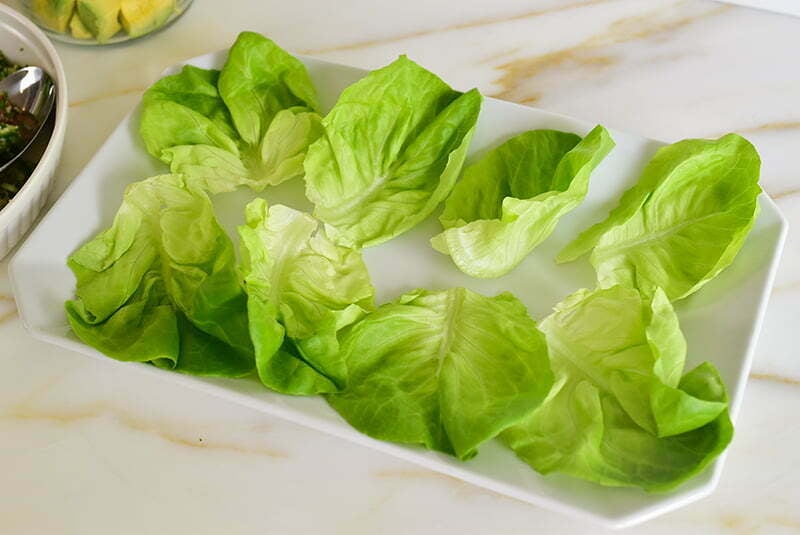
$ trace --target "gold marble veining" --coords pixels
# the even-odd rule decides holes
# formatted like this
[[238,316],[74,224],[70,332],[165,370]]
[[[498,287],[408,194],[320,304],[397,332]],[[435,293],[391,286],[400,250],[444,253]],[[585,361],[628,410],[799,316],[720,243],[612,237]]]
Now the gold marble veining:
[[752,534],[756,531],[753,527],[749,525],[749,519],[737,514],[727,514],[720,517],[720,522],[725,529],[730,533],[746,535]]
[[800,187],[796,188],[792,188],[774,193],[769,193],[770,197],[774,200],[778,200],[800,194]]
[[481,27],[538,17],[554,13],[566,11],[603,3],[613,2],[615,0],[584,0],[546,8],[533,10],[517,14],[488,17],[432,29],[425,29],[387,37],[360,41],[316,49],[307,49],[299,52],[303,54],[323,54],[332,52],[368,48],[394,42],[449,32]]
[[15,307],[14,309],[9,310],[4,312],[0,312],[0,323],[1,323],[9,319],[17,316],[18,312]]
[[596,70],[604,69],[617,62],[617,58],[609,54],[607,49],[614,45],[667,36],[671,33],[705,18],[719,15],[729,10],[732,6],[720,6],[698,14],[679,16],[675,18],[665,18],[661,11],[653,11],[640,15],[619,19],[602,32],[591,36],[574,46],[543,54],[517,59],[497,67],[503,74],[494,82],[501,88],[491,96],[524,103],[531,103],[538,99],[537,95],[524,94],[520,95],[516,93],[523,82],[536,77],[546,71],[568,67]]
[[424,469],[405,469],[401,470],[383,470],[374,472],[372,475],[377,478],[384,479],[436,479],[458,484],[461,485],[467,485],[464,481],[458,479],[442,473]]
[[794,531],[800,533],[800,518],[791,518],[784,516],[770,516],[765,519],[769,524],[778,526],[790,528]]
[[199,435],[191,439],[136,417],[118,408],[103,404],[99,404],[72,410],[43,410],[23,405],[18,405],[7,413],[0,413],[0,419],[15,421],[47,422],[59,425],[66,426],[111,415],[115,422],[131,430],[149,434],[157,437],[165,441],[179,446],[214,451],[221,451],[280,459],[290,457],[286,452],[274,449],[262,448],[248,448],[235,444],[209,440]]
[[800,380],[775,374],[769,373],[751,373],[749,377],[755,380],[775,382],[788,385],[796,386],[800,386]]
[[514,92],[523,80],[533,78],[544,71],[569,65],[585,69],[601,70],[615,63],[616,59],[607,55],[594,55],[585,53],[588,49],[580,45],[575,47],[560,50],[547,54],[515,60],[504,64],[499,67],[505,73],[494,82],[502,88],[491,96],[524,104],[532,104],[541,98],[541,92],[528,93],[524,96],[512,98]]
[[773,286],[772,290],[772,294],[781,294],[787,292],[800,290],[800,281],[794,281],[796,282],[791,282],[779,285]]
[[462,494],[475,494],[484,493],[505,498],[509,498],[489,490],[469,484],[464,481],[442,473],[424,469],[398,469],[396,470],[384,470],[373,472],[372,476],[379,479],[420,480],[437,480],[446,483],[451,489],[453,493]]
[[738,129],[737,132],[744,133],[780,132],[787,130],[800,130],[800,121],[780,121],[776,122],[770,122],[755,126]]
[[533,105],[541,99],[543,95],[541,92],[530,92],[526,97],[522,98],[516,100],[516,102],[520,104]]
[[508,49],[505,49],[488,55],[482,58],[477,60],[477,63],[482,64],[493,64],[497,61],[508,56],[511,56],[518,53],[522,50],[522,47],[519,46]]
[[138,93],[143,93],[148,87],[135,87],[118,91],[100,94],[95,96],[80,100],[73,101],[69,105],[70,108],[74,108],[104,100]]
[[372,472],[372,476],[379,479],[429,480],[437,480],[445,482],[453,488],[454,492],[462,494],[483,494],[506,501],[530,505],[529,503],[510,496],[505,495],[483,487],[473,485],[464,481],[448,475],[430,470],[422,469],[398,469],[396,470],[384,470]]
[[18,313],[14,299],[10,296],[0,295],[0,303],[9,303],[10,305],[1,307],[5,310],[0,309],[0,323],[1,323],[11,318],[16,316]]
[[727,514],[720,517],[720,522],[727,531],[739,535],[747,535],[761,533],[771,533],[773,529],[763,529],[769,526],[773,528],[778,527],[789,528],[793,531],[800,532],[800,519],[796,519],[784,516],[775,516],[775,515],[763,517],[744,516],[737,514]]

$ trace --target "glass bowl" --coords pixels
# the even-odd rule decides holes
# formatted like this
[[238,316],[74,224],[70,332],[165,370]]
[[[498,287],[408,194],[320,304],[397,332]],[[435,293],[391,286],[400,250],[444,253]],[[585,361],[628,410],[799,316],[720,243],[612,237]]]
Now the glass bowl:
[[[99,17],[95,17],[84,10],[84,16],[78,16],[77,5],[91,3],[86,0],[16,0],[12,5],[20,10],[45,31],[48,36],[55,40],[72,44],[94,46],[116,44],[140,38],[162,30],[181,17],[189,7],[193,0],[124,0],[126,4],[133,7],[130,14],[135,17],[127,21],[121,12],[117,15],[101,13]],[[97,39],[82,21],[89,17],[103,25],[104,32],[111,35]]]

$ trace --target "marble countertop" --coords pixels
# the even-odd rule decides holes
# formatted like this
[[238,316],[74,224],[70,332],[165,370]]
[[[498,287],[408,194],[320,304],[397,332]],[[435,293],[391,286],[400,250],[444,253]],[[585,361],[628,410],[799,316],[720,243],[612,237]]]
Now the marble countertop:
[[[229,46],[239,31],[249,28],[266,34],[291,51],[369,68],[379,67],[404,52],[461,89],[477,86],[486,94],[571,115],[666,141],[738,131],[755,143],[763,157],[762,184],[795,228],[800,228],[800,172],[794,159],[800,146],[800,19],[706,0],[509,0],[453,2],[365,0],[346,1],[196,0],[187,14],[169,30],[132,44],[98,49],[56,45],[66,67],[71,98],[69,130],[53,200],[67,186],[159,73],[170,64]],[[0,534],[288,533],[598,533],[593,526],[485,491],[384,455],[119,366],[112,366],[33,340],[24,332],[11,295],[5,260],[0,269]],[[800,419],[800,361],[795,340],[800,308],[800,234],[790,232],[723,476],[714,495],[628,531],[637,533],[774,534],[800,533]]]

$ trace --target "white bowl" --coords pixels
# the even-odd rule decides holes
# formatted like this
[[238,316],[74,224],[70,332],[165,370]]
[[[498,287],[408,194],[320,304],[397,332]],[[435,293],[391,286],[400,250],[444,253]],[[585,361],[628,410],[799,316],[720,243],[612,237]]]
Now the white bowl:
[[49,140],[41,158],[25,184],[0,212],[0,260],[6,255],[30,228],[46,201],[53,182],[54,173],[59,162],[63,146],[67,122],[68,100],[66,78],[62,64],[54,47],[42,31],[32,22],[21,14],[0,3],[0,48],[10,60],[18,63],[38,66],[45,70],[55,82],[57,90],[55,109],[55,122]]

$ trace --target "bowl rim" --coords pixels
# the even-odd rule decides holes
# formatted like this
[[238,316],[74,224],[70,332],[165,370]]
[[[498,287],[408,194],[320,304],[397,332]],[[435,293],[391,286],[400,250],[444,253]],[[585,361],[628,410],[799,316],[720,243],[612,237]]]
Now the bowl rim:
[[0,229],[2,229],[17,217],[30,203],[25,201],[28,194],[36,189],[35,183],[50,179],[46,176],[48,170],[54,171],[61,152],[62,144],[66,132],[67,114],[69,105],[66,75],[62,62],[52,42],[36,24],[19,12],[0,2],[0,12],[14,20],[21,27],[30,32],[43,48],[46,54],[53,65],[55,72],[48,74],[55,77],[56,91],[55,122],[53,129],[44,152],[25,183],[9,202],[6,206],[0,209]]
[[[121,30],[107,41],[100,42],[92,38],[88,39],[78,39],[73,37],[69,31],[65,32],[61,32],[51,29],[44,25],[37,24],[44,34],[54,42],[64,43],[72,46],[92,48],[108,47],[118,45],[122,45],[157,34],[170,27],[180,19],[192,5],[195,0],[176,0],[175,9],[176,9],[164,23],[152,30],[140,35],[134,36],[127,35]],[[21,8],[31,11],[31,0],[20,0]],[[30,18],[35,24],[37,19]]]

